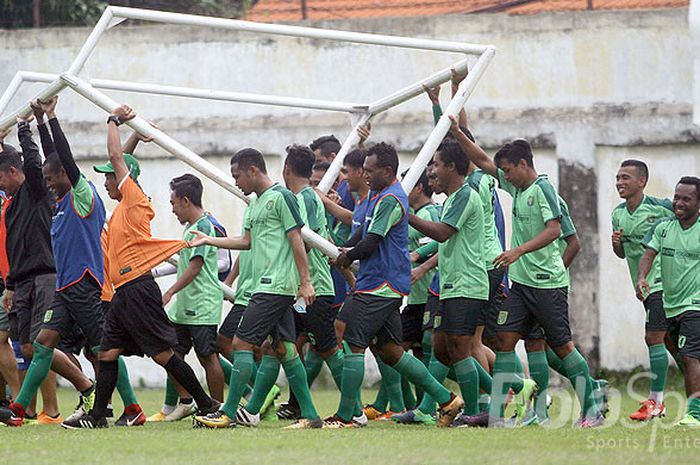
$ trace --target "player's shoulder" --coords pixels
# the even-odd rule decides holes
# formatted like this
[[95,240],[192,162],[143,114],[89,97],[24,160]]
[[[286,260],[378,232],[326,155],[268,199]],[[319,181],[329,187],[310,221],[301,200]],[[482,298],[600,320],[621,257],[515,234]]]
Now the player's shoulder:
[[656,207],[666,209],[673,212],[673,207],[672,202],[670,199],[654,197],[652,196],[645,196],[643,200],[644,205],[651,207]]
[[626,202],[621,202],[614,208],[613,213],[613,214],[617,213],[618,214],[622,212],[626,207]]

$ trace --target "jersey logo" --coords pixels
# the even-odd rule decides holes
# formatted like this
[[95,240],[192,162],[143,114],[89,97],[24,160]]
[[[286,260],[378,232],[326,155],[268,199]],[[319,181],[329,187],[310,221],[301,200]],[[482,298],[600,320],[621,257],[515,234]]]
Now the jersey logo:
[[120,270],[120,275],[123,275],[128,273],[132,271],[132,269],[129,265],[129,267],[126,267]]
[[664,247],[663,249],[662,247],[662,254],[663,256],[674,257],[675,255],[675,249],[669,248]]
[[51,321],[53,313],[53,311],[54,310],[50,309],[45,312],[45,313],[43,321],[44,323],[48,323]]
[[274,204],[273,200],[269,200],[266,204],[266,209],[268,210],[272,210]]
[[528,207],[532,207],[534,204],[534,197],[532,196],[528,196],[527,203]]
[[453,289],[453,284],[449,283],[445,283],[443,286],[443,288],[444,290]]
[[272,284],[272,280],[273,279],[264,277],[260,279],[260,283],[263,284]]
[[540,274],[536,274],[536,279],[539,280],[548,280],[550,279],[550,275],[545,273],[538,273]]

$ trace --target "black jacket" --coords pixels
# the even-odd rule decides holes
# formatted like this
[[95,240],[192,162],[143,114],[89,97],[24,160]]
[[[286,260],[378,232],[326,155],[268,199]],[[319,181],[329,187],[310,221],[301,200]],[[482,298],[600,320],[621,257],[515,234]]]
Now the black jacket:
[[32,133],[28,124],[19,124],[18,135],[22,150],[25,181],[13,196],[12,201],[6,212],[5,220],[7,232],[6,247],[10,270],[6,284],[9,289],[13,289],[15,283],[43,274],[55,273],[55,265],[52,252],[50,231],[55,200],[47,187],[42,174],[42,160],[37,146],[32,139]]

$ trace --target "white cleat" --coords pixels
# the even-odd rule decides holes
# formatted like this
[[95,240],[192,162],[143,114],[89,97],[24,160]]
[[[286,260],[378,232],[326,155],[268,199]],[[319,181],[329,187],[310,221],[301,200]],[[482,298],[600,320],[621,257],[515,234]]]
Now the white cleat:
[[188,404],[179,403],[171,413],[165,416],[165,421],[170,422],[179,421],[192,415],[196,413],[197,409],[196,403],[193,401]]
[[362,415],[358,416],[355,416],[352,418],[352,422],[361,427],[364,427],[368,425],[368,418],[364,412],[363,410]]
[[243,426],[250,427],[257,427],[260,422],[260,413],[254,414],[249,412],[243,407],[239,407],[237,411],[236,416],[237,423]]

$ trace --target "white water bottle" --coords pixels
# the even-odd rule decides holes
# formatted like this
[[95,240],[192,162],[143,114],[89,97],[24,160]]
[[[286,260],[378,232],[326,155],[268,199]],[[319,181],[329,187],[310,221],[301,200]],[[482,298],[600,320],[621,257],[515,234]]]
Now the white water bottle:
[[300,296],[293,305],[294,310],[298,313],[301,314],[305,314],[307,313],[306,308],[306,303],[304,298]]

